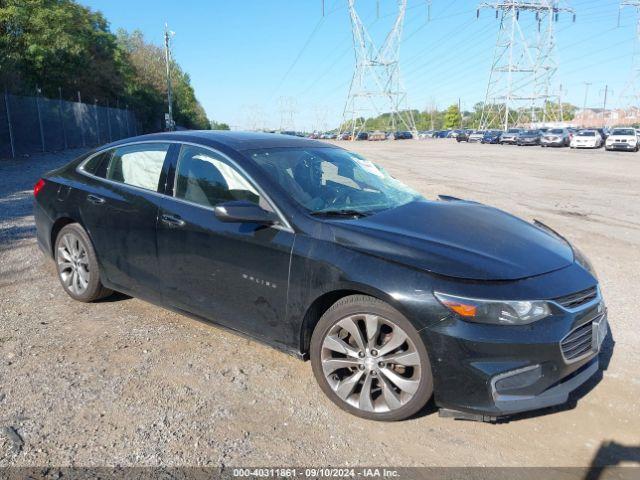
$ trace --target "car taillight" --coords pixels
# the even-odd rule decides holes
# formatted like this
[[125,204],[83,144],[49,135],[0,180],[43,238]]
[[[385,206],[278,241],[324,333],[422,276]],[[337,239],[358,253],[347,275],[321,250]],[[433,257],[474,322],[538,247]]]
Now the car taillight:
[[34,185],[33,192],[35,198],[45,185],[45,181],[43,179],[39,179],[37,183]]

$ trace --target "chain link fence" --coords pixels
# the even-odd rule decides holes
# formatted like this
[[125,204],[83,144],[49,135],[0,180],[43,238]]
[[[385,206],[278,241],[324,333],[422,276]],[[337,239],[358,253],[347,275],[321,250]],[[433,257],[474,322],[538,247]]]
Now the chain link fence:
[[35,153],[58,151],[70,148],[93,147],[120,139],[137,135],[139,131],[134,113],[130,110],[46,98],[40,96],[34,97],[19,96],[6,93],[0,95],[0,158],[14,158]]

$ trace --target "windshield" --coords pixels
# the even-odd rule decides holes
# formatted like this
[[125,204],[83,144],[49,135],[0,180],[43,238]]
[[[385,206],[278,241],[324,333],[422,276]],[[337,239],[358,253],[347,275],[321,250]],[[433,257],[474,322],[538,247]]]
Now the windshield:
[[525,135],[536,135],[540,133],[539,130],[528,130],[522,133]]
[[561,129],[553,129],[548,132],[548,133],[555,134],[563,134],[563,130]]
[[586,136],[591,137],[595,136],[595,132],[593,131],[581,131],[577,133],[577,136]]
[[635,131],[632,129],[614,129],[611,134],[613,135],[628,136],[632,136],[636,135]]
[[509,133],[518,133],[521,131],[518,129],[510,129],[506,132]]
[[336,212],[355,212],[366,214],[401,206],[416,200],[424,200],[422,196],[389,175],[385,170],[357,154],[336,148],[282,148],[250,151],[249,155],[273,181],[277,183],[299,204],[313,214]]

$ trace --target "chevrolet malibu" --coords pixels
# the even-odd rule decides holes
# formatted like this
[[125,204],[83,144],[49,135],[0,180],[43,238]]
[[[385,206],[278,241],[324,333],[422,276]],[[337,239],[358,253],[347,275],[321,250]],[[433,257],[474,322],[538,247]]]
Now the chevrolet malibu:
[[359,155],[322,142],[282,135],[229,132],[174,132],[132,138],[101,147],[44,176],[34,187],[37,240],[42,250],[54,260],[63,290],[77,301],[92,302],[119,291],[248,335],[303,359],[309,359],[320,388],[338,406],[358,416],[379,420],[400,420],[417,413],[432,397],[442,416],[486,420],[564,403],[572,391],[598,371],[598,352],[607,333],[607,314],[594,270],[583,254],[560,235],[541,223],[529,223],[489,206],[445,196],[431,201],[407,187],[375,163]]

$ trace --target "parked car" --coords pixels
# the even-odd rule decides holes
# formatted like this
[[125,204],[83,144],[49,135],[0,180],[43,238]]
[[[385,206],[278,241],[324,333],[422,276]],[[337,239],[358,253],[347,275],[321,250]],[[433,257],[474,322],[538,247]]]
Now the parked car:
[[600,135],[602,139],[603,145],[609,135],[609,130],[605,128],[597,128],[594,130],[597,130]]
[[520,128],[510,128],[505,131],[501,134],[500,144],[516,144],[518,135],[524,130]]
[[637,152],[640,148],[637,129],[632,128],[614,128],[608,137],[605,142],[605,150],[631,150]]
[[380,131],[376,131],[369,134],[368,139],[370,141],[379,141],[386,140],[387,136],[385,132]]
[[345,132],[341,134],[340,133],[339,138],[340,140],[344,140],[348,141],[352,140],[352,134],[348,132]]
[[481,142],[485,132],[484,130],[476,130],[469,134],[468,139],[467,141],[470,143],[474,143]]
[[481,140],[481,143],[486,144],[497,144],[500,142],[501,134],[502,136],[502,131],[498,130],[489,130],[484,133],[484,134]]
[[408,131],[398,131],[394,132],[394,138],[395,140],[412,139],[413,137],[412,133]]
[[[379,420],[400,420],[416,414],[436,392],[434,402],[447,416],[486,420],[567,402],[569,393],[598,372],[599,352],[607,331],[607,313],[594,269],[584,255],[561,236],[541,223],[530,223],[492,207],[448,197],[429,201],[362,156],[323,142],[282,135],[203,131],[154,134],[123,140],[100,147],[43,176],[34,186],[34,210],[38,246],[53,260],[63,290],[76,301],[92,302],[117,291],[218,323],[310,361],[321,388],[336,405],[358,416]],[[73,314],[91,316],[91,305]],[[257,360],[245,354],[247,364]]]
[[536,145],[540,145],[541,136],[541,132],[537,129],[533,129],[531,130],[525,130],[519,133],[517,137],[516,144],[519,146]]
[[473,131],[466,130],[464,131],[463,131],[456,136],[456,140],[458,143],[463,142],[467,142],[469,141],[469,137],[470,135]]
[[435,138],[447,138],[450,131],[448,130],[441,130],[436,134]]
[[369,133],[367,132],[361,132],[357,134],[356,139],[356,140],[361,141],[368,140],[369,138]]
[[599,148],[603,145],[603,140],[600,134],[597,130],[589,129],[583,129],[585,130],[580,130],[576,133],[571,141],[570,146],[572,148]]
[[569,146],[570,142],[570,134],[568,130],[563,128],[552,128],[543,133],[540,140],[540,145],[543,147],[553,146],[558,147],[564,147]]

